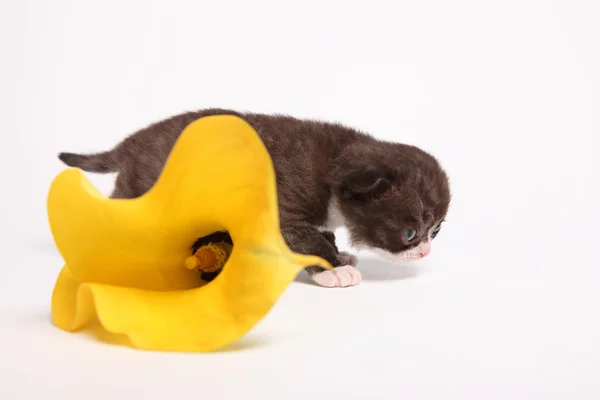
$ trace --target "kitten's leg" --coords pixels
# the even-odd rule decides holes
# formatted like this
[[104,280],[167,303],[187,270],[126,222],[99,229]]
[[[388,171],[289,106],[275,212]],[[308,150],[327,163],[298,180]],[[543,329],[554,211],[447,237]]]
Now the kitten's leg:
[[356,267],[358,260],[356,256],[350,253],[346,252],[339,252],[336,243],[335,234],[330,231],[319,231],[328,241],[335,249],[339,260],[342,266],[346,265],[350,265]]
[[338,253],[338,257],[344,266],[345,265],[349,265],[355,267],[356,267],[357,263],[358,263],[358,259],[356,255],[346,252],[343,251]]
[[339,251],[336,244],[336,238],[334,233],[330,231],[326,231],[320,230],[319,232],[331,245],[334,249],[337,255],[338,253],[339,255]]
[[112,192],[109,198],[116,199],[130,199],[136,197],[132,190],[133,188],[132,180],[130,171],[125,171],[119,173],[116,178],[114,187]]
[[133,197],[129,193],[128,186],[127,188],[126,180],[124,176],[126,174],[119,172],[116,177],[112,193],[110,194],[110,198],[115,199],[125,199]]
[[328,287],[344,287],[356,285],[360,282],[361,278],[360,272],[353,265],[347,265],[340,260],[337,249],[335,245],[335,237],[332,232],[321,232],[314,227],[308,224],[282,225],[282,233],[290,249],[298,253],[316,255],[328,261],[336,269],[329,271],[317,266],[310,266],[306,268],[307,273],[313,281],[321,286]]
[[119,172],[116,178],[113,191],[110,196],[112,199],[130,199],[139,197],[146,193],[150,189],[157,179],[152,172],[148,168],[144,169],[133,162],[128,160],[124,165],[123,170]]

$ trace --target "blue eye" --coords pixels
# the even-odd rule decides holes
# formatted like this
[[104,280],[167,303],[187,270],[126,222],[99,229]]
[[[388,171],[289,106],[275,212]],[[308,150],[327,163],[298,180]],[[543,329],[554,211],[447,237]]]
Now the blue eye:
[[432,239],[436,237],[438,234],[441,228],[441,224],[438,224],[434,229],[432,232],[431,237]]
[[414,239],[416,237],[417,233],[417,231],[413,229],[408,229],[404,231],[404,237],[406,241],[410,241]]

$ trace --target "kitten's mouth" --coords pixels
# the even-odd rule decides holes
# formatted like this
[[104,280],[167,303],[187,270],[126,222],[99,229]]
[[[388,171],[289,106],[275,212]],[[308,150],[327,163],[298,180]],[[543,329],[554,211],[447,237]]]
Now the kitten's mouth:
[[400,253],[392,253],[388,251],[381,249],[375,249],[374,252],[383,258],[396,264],[406,264],[414,262],[422,259],[426,257],[429,252],[423,253],[419,251],[410,250]]

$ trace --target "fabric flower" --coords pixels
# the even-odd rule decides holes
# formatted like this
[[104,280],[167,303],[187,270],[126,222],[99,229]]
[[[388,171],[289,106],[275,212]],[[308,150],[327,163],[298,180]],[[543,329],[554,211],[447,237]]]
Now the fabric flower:
[[[136,199],[110,199],[99,192],[79,169],[68,169],[59,174],[52,183],[48,198],[48,217],[54,240],[66,264],[59,274],[52,296],[52,319],[57,327],[72,332],[95,327],[101,331],[103,340],[144,349],[171,351],[209,351],[218,349],[240,338],[265,316],[300,271],[308,265],[332,266],[320,258],[293,253],[286,245],[279,229],[275,176],[270,157],[256,132],[245,121],[233,116],[213,116],[200,119],[189,125],[180,136],[157,182],[148,193]],[[233,240],[233,250],[221,273],[210,284],[203,281],[198,272],[186,268],[185,261],[195,240],[218,231],[227,231]]]

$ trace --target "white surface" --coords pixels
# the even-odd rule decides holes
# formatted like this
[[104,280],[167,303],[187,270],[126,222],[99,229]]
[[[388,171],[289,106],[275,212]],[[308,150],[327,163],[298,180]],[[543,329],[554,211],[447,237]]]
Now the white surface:
[[[26,1],[0,2],[0,131],[2,202],[1,212],[0,315],[0,399],[44,398],[49,399],[166,398],[246,399],[250,398],[333,399],[600,399],[600,306],[598,240],[600,99],[599,6],[597,1],[371,1],[354,5],[343,2],[178,2],[140,1],[118,2]],[[364,258],[359,265],[366,280],[354,289],[328,290],[297,282],[292,285],[273,311],[234,350],[213,354],[161,354],[107,346],[81,335],[68,334],[54,328],[49,321],[49,296],[62,261],[53,246],[45,218],[45,198],[51,178],[63,168],[54,156],[60,151],[105,150],[136,129],[171,114],[210,105],[340,120],[383,137],[416,144],[438,156],[451,175],[454,198],[451,212],[428,260],[404,269]],[[93,181],[108,191],[111,178],[94,176]]]

